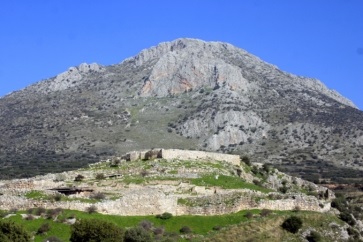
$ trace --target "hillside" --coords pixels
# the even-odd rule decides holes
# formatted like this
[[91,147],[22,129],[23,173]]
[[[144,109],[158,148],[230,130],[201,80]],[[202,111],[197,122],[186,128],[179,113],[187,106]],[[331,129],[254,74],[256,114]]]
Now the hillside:
[[[126,227],[139,226],[152,233],[145,225],[162,228],[163,237],[171,236],[168,241],[179,241],[190,238],[194,241],[219,241],[220,237],[225,241],[249,241],[253,239],[261,241],[298,241],[309,236],[312,231],[321,235],[324,241],[346,241],[349,237],[360,238],[357,234],[363,228],[356,216],[357,226],[352,227],[340,220],[336,209],[331,207],[337,200],[332,192],[326,188],[304,180],[283,173],[270,166],[256,163],[252,165],[246,156],[240,160],[240,156],[206,152],[169,149],[156,149],[137,152],[131,152],[125,155],[96,163],[78,170],[41,176],[25,179],[6,180],[0,181],[0,199],[1,209],[9,211],[3,221],[11,220],[25,225],[30,232],[46,222],[53,228],[46,234],[36,234],[35,241],[41,241],[52,235],[68,241],[70,234],[70,225],[90,217],[109,221]],[[291,215],[297,216],[303,220],[303,227],[295,234],[290,233],[281,228],[283,221]],[[186,235],[178,230],[186,225],[190,231]],[[160,218],[169,212],[172,218]],[[355,230],[355,235],[348,234]],[[174,232],[168,234],[166,230]]]
[[275,163],[289,172],[313,180],[324,178],[355,178],[351,182],[359,182],[362,176],[363,148],[363,113],[350,101],[326,87],[318,80],[289,74],[230,44],[218,42],[208,42],[192,39],[177,39],[142,51],[137,55],[114,65],[82,64],[52,78],[37,83],[0,99],[0,164],[1,178],[23,177],[78,168],[90,163],[113,156],[117,156],[131,150],[147,149],[157,147],[204,150],[248,155],[254,162]]

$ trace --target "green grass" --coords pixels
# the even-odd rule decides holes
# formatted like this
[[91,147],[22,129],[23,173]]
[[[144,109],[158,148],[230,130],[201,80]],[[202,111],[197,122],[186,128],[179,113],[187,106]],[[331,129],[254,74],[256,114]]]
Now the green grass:
[[[112,222],[123,228],[128,228],[136,226],[143,220],[147,220],[153,223],[155,227],[164,227],[169,232],[174,232],[179,234],[180,227],[186,226],[190,227],[195,234],[206,235],[216,226],[224,227],[246,221],[245,214],[249,211],[243,211],[233,214],[214,216],[174,216],[170,219],[165,220],[159,219],[154,216],[127,216],[105,215],[96,213],[90,214],[83,212],[71,210],[65,210],[59,218],[75,217],[78,219],[92,218]],[[51,236],[55,236],[65,241],[69,241],[70,235],[70,225],[68,225],[43,218],[31,220],[23,220],[19,214],[8,219],[23,225],[30,232],[35,232],[45,222],[49,223],[51,228],[47,235],[35,235],[35,242],[40,242]],[[250,210],[254,214],[258,214],[260,210]]]
[[51,197],[43,192],[43,191],[33,190],[25,194],[25,197],[29,199],[40,200],[49,200],[50,198]]
[[215,176],[216,175],[206,175],[202,177],[194,179],[191,180],[192,184],[199,186],[216,186],[220,187],[224,189],[247,189],[259,191],[265,193],[271,192],[272,190],[262,187],[258,186],[254,184],[245,182],[238,177],[233,176],[219,175],[217,180]]
[[[64,210],[59,219],[71,217],[75,217],[78,219],[97,219],[111,222],[123,228],[128,228],[136,226],[143,220],[147,220],[153,223],[154,227],[164,227],[169,232],[173,232],[178,234],[181,227],[186,226],[190,227],[195,234],[211,237],[218,236],[219,232],[213,231],[213,227],[227,228],[221,231],[221,236],[229,231],[235,233],[239,233],[234,229],[238,227],[240,231],[249,232],[258,228],[260,229],[256,232],[255,238],[267,238],[266,233],[276,230],[280,230],[280,222],[286,217],[292,215],[297,215],[303,219],[305,227],[313,227],[319,231],[328,228],[330,223],[334,222],[338,224],[343,224],[336,216],[314,212],[307,212],[275,211],[266,218],[259,216],[261,210],[247,210],[232,214],[213,216],[175,216],[166,220],[159,219],[154,216],[128,216],[106,215],[96,213],[90,214],[83,212],[71,210]],[[23,225],[29,232],[36,232],[39,227],[44,223],[49,223],[51,228],[46,235],[35,235],[35,242],[40,242],[51,236],[55,236],[65,241],[69,241],[70,235],[70,225],[65,224],[42,218],[31,220],[26,220],[22,219],[18,211],[18,214],[7,219]],[[252,213],[254,218],[248,219],[246,218],[246,213]],[[271,227],[272,230],[266,230],[263,226]],[[278,222],[275,224],[271,223],[266,221],[273,221]]]

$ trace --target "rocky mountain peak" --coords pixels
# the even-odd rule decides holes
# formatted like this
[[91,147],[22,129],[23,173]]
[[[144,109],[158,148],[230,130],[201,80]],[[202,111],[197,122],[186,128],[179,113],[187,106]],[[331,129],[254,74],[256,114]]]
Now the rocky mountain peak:
[[[5,170],[13,164],[22,164],[15,167],[35,166],[34,171],[39,171],[40,167],[59,169],[63,167],[74,168],[73,164],[81,165],[124,152],[154,147],[177,148],[248,154],[256,161],[284,164],[294,166],[302,160],[308,160],[321,167],[326,164],[360,169],[363,165],[363,114],[347,99],[315,79],[298,76],[285,72],[251,54],[230,44],[185,38],[163,43],[142,51],[137,55],[115,65],[81,64],[47,80],[40,82],[0,99],[0,163]],[[0,168],[2,175],[7,173]]]
[[[158,45],[142,51],[134,57],[128,59],[125,61],[131,61],[137,66],[152,64],[149,76],[145,79],[142,87],[138,94],[143,97],[152,96],[162,97],[187,92],[194,89],[207,88],[217,89],[221,87],[224,87],[231,91],[236,91],[241,94],[250,92],[259,89],[261,85],[274,86],[280,88],[290,88],[300,92],[307,90],[322,93],[343,104],[356,108],[352,102],[334,91],[329,89],[322,83],[318,80],[311,78],[306,78],[297,76],[281,71],[275,66],[265,62],[243,50],[226,43],[220,42],[207,42],[196,39],[181,38],[170,42],[165,42]],[[252,73],[257,80],[249,80]]]

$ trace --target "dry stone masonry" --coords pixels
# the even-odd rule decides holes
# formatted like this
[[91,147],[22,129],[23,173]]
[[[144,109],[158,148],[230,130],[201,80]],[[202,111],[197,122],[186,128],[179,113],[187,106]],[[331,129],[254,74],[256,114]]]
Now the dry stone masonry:
[[[291,193],[282,195],[275,192],[265,193],[248,189],[223,189],[219,187],[197,186],[182,180],[189,176],[180,173],[181,180],[151,180],[145,184],[123,183],[123,175],[96,182],[93,177],[100,172],[109,172],[111,169],[97,170],[101,167],[109,166],[115,159],[125,165],[139,162],[152,161],[153,166],[162,161],[172,164],[176,162],[201,162],[199,163],[218,161],[224,163],[230,167],[238,167],[242,171],[240,164],[240,157],[236,155],[173,149],[152,149],[154,150],[137,151],[131,152],[123,156],[94,164],[90,168],[56,174],[50,174],[27,179],[21,179],[9,181],[0,181],[0,208],[9,210],[14,208],[23,210],[34,207],[74,209],[84,211],[93,204],[77,200],[77,198],[88,198],[90,194],[85,192],[69,196],[68,201],[41,200],[27,199],[24,195],[32,191],[37,191],[51,197],[58,193],[51,188],[60,187],[67,187],[78,174],[82,174],[88,182],[76,184],[81,187],[90,186],[90,191],[111,193],[119,198],[101,200],[94,204],[99,212],[107,214],[124,215],[153,215],[167,212],[177,215],[217,215],[236,212],[247,209],[291,210],[296,209],[324,212],[330,210],[330,199],[318,199],[317,197],[304,195],[300,193]],[[295,181],[298,186],[313,185],[300,179]],[[312,189],[326,191],[326,189],[315,185]],[[196,170],[195,177],[204,170]],[[214,178],[218,180],[218,175]]]

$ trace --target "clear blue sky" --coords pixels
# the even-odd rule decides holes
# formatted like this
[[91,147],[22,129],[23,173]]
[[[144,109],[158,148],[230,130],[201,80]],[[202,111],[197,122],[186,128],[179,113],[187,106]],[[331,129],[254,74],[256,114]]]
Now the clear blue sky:
[[33,83],[56,75],[83,62],[95,62],[105,65],[118,63],[144,49],[165,41],[169,41],[182,37],[198,38],[208,41],[224,41],[244,49],[283,70],[299,75],[317,78],[327,85],[350,99],[362,110],[363,106],[363,0],[357,0],[222,0],[184,0],[180,1],[160,0],[86,0],[15,0],[0,2],[0,96],[22,88]]

